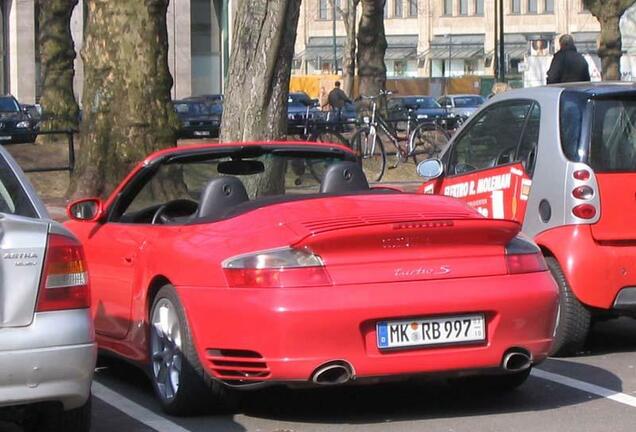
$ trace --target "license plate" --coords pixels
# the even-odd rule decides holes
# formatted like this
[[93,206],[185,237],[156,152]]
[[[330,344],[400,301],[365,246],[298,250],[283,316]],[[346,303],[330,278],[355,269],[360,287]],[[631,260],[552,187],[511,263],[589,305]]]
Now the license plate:
[[194,134],[196,136],[210,136],[210,132],[208,131],[195,131]]
[[10,136],[0,136],[0,141],[7,141],[12,139],[12,137]]
[[377,323],[377,347],[382,349],[422,346],[431,345],[464,343],[484,341],[486,337],[485,326],[485,319],[483,314],[464,315],[431,318],[422,318],[398,321],[382,321]]

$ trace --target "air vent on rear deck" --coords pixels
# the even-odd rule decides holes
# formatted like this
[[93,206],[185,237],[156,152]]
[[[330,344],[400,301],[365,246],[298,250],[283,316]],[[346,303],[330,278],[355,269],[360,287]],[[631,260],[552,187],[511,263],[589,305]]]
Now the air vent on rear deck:
[[419,221],[442,220],[460,219],[472,216],[470,212],[413,212],[409,213],[390,213],[372,214],[353,217],[328,218],[312,221],[307,221],[303,222],[303,226],[309,230],[315,232],[326,231],[350,227],[390,223],[399,223]]
[[246,350],[224,349],[208,349],[206,352],[206,357],[217,378],[221,379],[229,384],[238,385],[254,384],[267,379],[271,373],[266,363],[261,355],[257,352]]

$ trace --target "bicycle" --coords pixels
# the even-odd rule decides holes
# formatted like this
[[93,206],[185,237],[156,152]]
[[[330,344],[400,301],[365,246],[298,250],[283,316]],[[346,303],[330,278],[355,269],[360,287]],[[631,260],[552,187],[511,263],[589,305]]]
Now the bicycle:
[[364,125],[355,132],[351,140],[351,146],[357,153],[364,172],[369,180],[380,182],[385,173],[387,160],[387,153],[379,133],[382,132],[389,140],[395,149],[396,163],[388,169],[396,168],[400,163],[405,162],[411,157],[417,165],[419,157],[421,160],[438,155],[451,137],[438,120],[425,120],[419,123],[410,109],[406,118],[399,121],[406,123],[405,132],[402,136],[397,128],[377,110],[377,98],[392,95],[391,91],[381,91],[379,96],[363,96],[363,99],[370,100],[372,105],[371,110],[371,116],[364,116],[363,121]]
[[[340,144],[349,147],[349,141],[338,131],[343,129],[343,122],[333,121],[330,118],[331,112],[327,112],[326,116],[322,116],[310,115],[310,107],[308,106],[305,113],[303,127],[300,134],[297,135],[300,141],[316,142]],[[297,177],[294,182],[297,186],[303,183],[303,176],[306,172],[305,167],[308,168],[310,174],[316,181],[321,182],[326,168],[322,159],[318,160],[314,164],[311,159],[307,158],[302,166],[298,166],[292,167]]]

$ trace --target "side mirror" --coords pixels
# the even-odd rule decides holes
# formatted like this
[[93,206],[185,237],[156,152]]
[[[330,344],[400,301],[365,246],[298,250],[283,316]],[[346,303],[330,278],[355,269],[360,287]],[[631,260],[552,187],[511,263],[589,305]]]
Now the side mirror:
[[418,175],[424,178],[429,179],[434,179],[440,177],[444,172],[444,167],[442,162],[438,159],[430,159],[422,161],[418,164],[416,170]]
[[102,218],[104,211],[103,202],[97,198],[87,198],[89,199],[84,199],[73,202],[67,207],[67,213],[70,219],[78,221],[93,222],[97,222]]

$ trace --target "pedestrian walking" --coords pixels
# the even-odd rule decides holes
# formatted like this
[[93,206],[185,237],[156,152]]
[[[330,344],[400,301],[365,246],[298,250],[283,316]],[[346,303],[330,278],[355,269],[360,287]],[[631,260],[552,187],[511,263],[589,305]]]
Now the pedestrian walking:
[[340,123],[341,117],[341,113],[346,103],[351,103],[351,101],[344,91],[340,88],[341,84],[338,80],[337,82],[336,80],[334,89],[331,90],[328,96],[328,103],[331,107],[333,114],[333,120]]
[[559,39],[560,50],[554,56],[547,74],[547,84],[552,84],[570,82],[590,81],[589,67],[587,61],[577,50],[572,36],[568,34],[564,34]]

